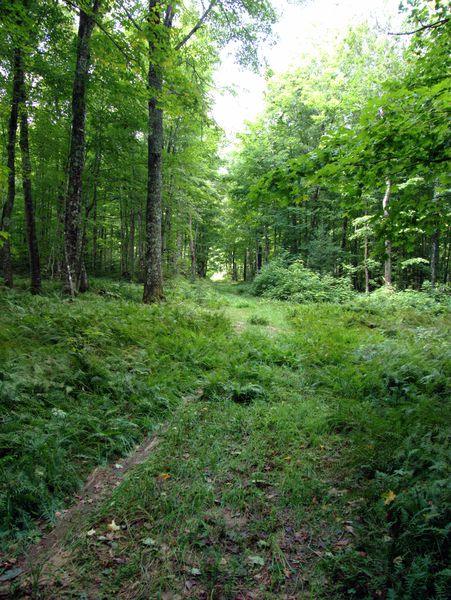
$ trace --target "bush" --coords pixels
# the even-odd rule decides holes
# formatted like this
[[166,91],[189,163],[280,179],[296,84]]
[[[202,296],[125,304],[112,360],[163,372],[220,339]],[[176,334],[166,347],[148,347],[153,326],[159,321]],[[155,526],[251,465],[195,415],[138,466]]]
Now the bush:
[[342,278],[336,278],[329,275],[320,275],[306,268],[298,261],[289,265],[284,264],[283,259],[275,259],[269,265],[265,266],[255,279],[250,290],[253,295],[279,300],[288,300],[299,303],[320,302],[343,303],[352,299],[354,294],[351,289],[349,281]]

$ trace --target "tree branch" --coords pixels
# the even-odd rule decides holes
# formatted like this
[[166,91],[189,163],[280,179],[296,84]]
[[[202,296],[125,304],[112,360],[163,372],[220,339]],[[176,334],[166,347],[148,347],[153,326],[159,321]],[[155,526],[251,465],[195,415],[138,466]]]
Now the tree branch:
[[135,28],[140,32],[142,32],[143,31],[141,27],[136,21],[130,12],[121,0],[120,4],[126,15]]
[[396,33],[392,32],[388,32],[388,35],[397,36],[408,35],[412,35],[419,32],[429,29],[432,29],[437,28],[449,22],[449,17],[435,22],[431,24],[425,25],[415,30],[408,32],[402,32]]
[[175,50],[178,50],[187,43],[190,38],[194,35],[207,19],[217,0],[211,0],[211,1],[208,7],[200,18],[196,24],[186,36],[175,46]]
[[86,10],[70,0],[63,0],[66,4],[79,11],[87,12],[91,17],[99,28],[108,38],[119,51],[127,60],[128,62],[138,64],[122,47],[114,38],[102,24],[101,22]]

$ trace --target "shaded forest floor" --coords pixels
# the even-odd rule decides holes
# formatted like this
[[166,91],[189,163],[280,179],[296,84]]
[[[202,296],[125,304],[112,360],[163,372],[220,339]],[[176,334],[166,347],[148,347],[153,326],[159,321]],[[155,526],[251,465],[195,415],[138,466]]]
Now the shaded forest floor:
[[148,307],[140,304],[141,286],[97,280],[92,291],[74,302],[63,300],[51,286],[43,297],[34,298],[23,292],[1,292],[1,401],[8,411],[1,421],[0,476],[6,484],[0,494],[4,549],[0,579],[22,564],[15,560],[53,524],[64,518],[64,508],[77,501],[81,484],[96,465],[122,472],[126,456],[147,436],[154,440],[144,460],[116,479],[106,494],[93,499],[91,509],[74,514],[48,555],[34,553],[32,566],[26,573],[0,585],[6,597],[259,600],[315,598],[441,598],[450,582],[446,561],[447,479],[446,413],[449,319],[444,306],[401,301],[357,299],[348,305],[297,305],[251,298],[244,286],[178,282],[171,287],[166,305]]

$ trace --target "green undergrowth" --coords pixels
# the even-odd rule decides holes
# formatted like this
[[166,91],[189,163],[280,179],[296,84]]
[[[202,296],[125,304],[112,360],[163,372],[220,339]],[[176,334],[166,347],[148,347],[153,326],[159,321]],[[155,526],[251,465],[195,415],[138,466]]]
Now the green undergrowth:
[[61,297],[56,286],[49,285],[44,296],[33,297],[27,293],[2,291],[0,295],[0,400],[2,408],[0,427],[0,518],[3,540],[22,539],[26,542],[33,538],[35,518],[53,521],[55,512],[66,504],[94,465],[130,452],[139,441],[172,412],[184,394],[193,389],[205,372],[221,364],[230,325],[218,314],[203,311],[197,304],[175,300],[167,305],[144,306],[139,303],[141,287],[97,280],[92,291],[72,301]]
[[[450,584],[449,557],[449,317],[443,302],[414,292],[355,296],[346,304],[297,304],[251,297],[244,285],[173,282],[165,306],[141,307],[139,286],[97,281],[97,291],[71,303],[51,294],[37,300],[22,294],[4,294],[1,302],[9,304],[15,328],[1,330],[4,352],[10,366],[2,380],[15,418],[3,421],[4,440],[18,439],[17,462],[2,462],[11,481],[30,481],[30,491],[40,498],[37,471],[55,463],[55,481],[63,485],[58,452],[64,452],[64,480],[72,490],[91,464],[128,450],[146,432],[165,419],[158,446],[146,462],[135,468],[88,522],[75,523],[66,543],[72,559],[36,597],[94,597],[251,599],[274,600],[281,598],[439,600],[447,597]],[[30,515],[50,514],[67,493],[50,484]],[[40,452],[31,452],[31,441],[42,437],[55,451],[39,463]],[[180,403],[182,394],[201,388],[202,396]],[[16,334],[29,318],[34,324],[26,333]],[[67,475],[72,468],[76,475],[72,484]],[[44,381],[56,382],[43,389]]]

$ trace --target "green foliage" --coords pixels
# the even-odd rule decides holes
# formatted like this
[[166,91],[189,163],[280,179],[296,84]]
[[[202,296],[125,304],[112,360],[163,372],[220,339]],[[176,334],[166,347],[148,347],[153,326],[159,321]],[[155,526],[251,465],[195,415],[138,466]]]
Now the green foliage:
[[260,325],[265,326],[269,324],[269,320],[264,317],[254,315],[249,318],[249,323],[253,325]]
[[[168,414],[180,400],[182,394],[193,388],[202,372],[217,354],[210,342],[217,344],[229,327],[222,318],[206,313],[190,304],[174,302],[171,307],[146,308],[140,305],[140,287],[101,280],[97,290],[74,303],[63,301],[54,293],[36,299],[21,293],[1,293],[0,357],[2,366],[0,374],[0,402],[2,409],[0,428],[0,468],[1,474],[0,511],[3,537],[33,527],[33,519],[43,517],[53,522],[55,511],[68,501],[92,466],[108,459],[126,454]],[[178,335],[171,335],[175,327]]]
[[[271,78],[268,84],[265,110],[240,138],[240,148],[231,161],[229,180],[232,209],[227,215],[233,224],[234,240],[227,239],[226,250],[241,262],[246,254],[253,262],[264,237],[265,248],[274,257],[282,250],[302,259],[309,268],[320,273],[350,273],[356,291],[379,286],[383,281],[387,239],[391,244],[394,282],[401,288],[414,285],[419,289],[424,279],[434,279],[434,284],[448,279],[447,243],[449,214],[449,178],[444,166],[449,160],[447,101],[449,97],[449,8],[446,3],[410,2],[405,28],[415,32],[407,46],[399,41],[404,37],[383,35],[366,25],[351,29],[330,54],[301,58],[297,67]],[[387,177],[391,182],[391,200],[384,210],[382,204]]]
[[[448,553],[451,500],[448,487],[450,451],[448,441],[449,423],[449,399],[448,390],[450,375],[448,357],[449,313],[446,297],[438,298],[417,292],[380,292],[356,298],[351,304],[340,307],[299,307],[291,318],[298,332],[296,341],[303,354],[308,383],[320,394],[330,395],[330,412],[327,420],[332,432],[345,436],[350,446],[343,456],[350,470],[345,476],[345,485],[354,493],[356,503],[361,505],[356,548],[326,559],[324,565],[334,582],[330,592],[335,597],[372,597],[382,590],[390,597],[411,600],[422,598],[439,598],[449,584]],[[395,495],[387,502],[391,490]]]
[[251,287],[251,293],[257,296],[280,300],[288,300],[299,303],[320,302],[327,302],[342,303],[352,298],[352,294],[349,283],[344,279],[336,278],[326,274],[322,276],[304,267],[300,261],[287,265],[283,259],[274,259],[269,265],[265,266],[255,279]]
[[[84,575],[99,571],[98,585],[104,596],[113,596],[131,581],[146,594],[178,593],[187,572],[195,575],[199,590],[226,590],[231,597],[244,588],[275,598],[301,592],[300,585],[316,589],[318,598],[363,598],[442,599],[450,582],[447,558],[449,539],[449,386],[449,314],[445,293],[378,291],[367,296],[355,294],[345,303],[289,303],[246,296],[247,287],[224,283],[215,285],[178,280],[169,288],[167,305],[140,306],[140,286],[98,279],[95,291],[70,303],[50,290],[41,298],[10,292],[2,295],[1,358],[5,368],[1,388],[3,410],[1,467],[10,504],[2,495],[2,510],[29,528],[13,534],[32,539],[32,517],[53,518],[94,464],[123,454],[164,419],[168,421],[155,452],[124,481],[96,514],[84,519],[70,559],[77,567],[69,585],[71,593],[85,588]],[[83,535],[92,527],[101,533],[112,519],[127,524],[113,544]],[[127,562],[103,569],[104,543]],[[303,581],[283,570],[302,559]],[[249,316],[265,317],[266,327],[251,327]],[[203,392],[185,404],[181,396],[195,389]],[[253,578],[256,567],[267,575],[263,584]],[[238,331],[234,332],[224,315],[232,318]]]

